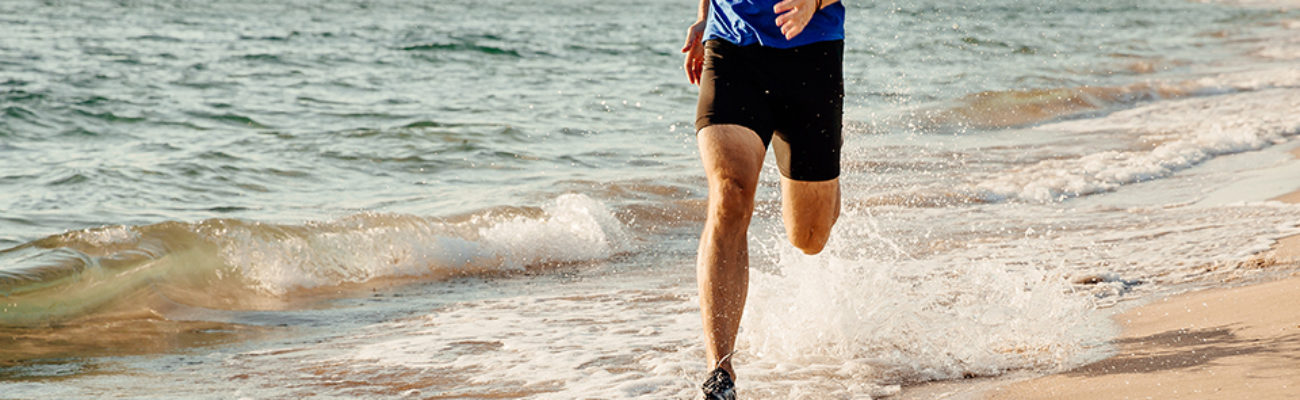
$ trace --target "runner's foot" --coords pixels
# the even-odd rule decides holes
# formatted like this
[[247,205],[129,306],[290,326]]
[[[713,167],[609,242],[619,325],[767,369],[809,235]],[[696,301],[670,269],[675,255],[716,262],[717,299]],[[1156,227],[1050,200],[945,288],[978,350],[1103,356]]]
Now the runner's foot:
[[702,386],[705,400],[735,400],[734,384],[729,374],[723,368],[718,368],[711,372],[709,377]]

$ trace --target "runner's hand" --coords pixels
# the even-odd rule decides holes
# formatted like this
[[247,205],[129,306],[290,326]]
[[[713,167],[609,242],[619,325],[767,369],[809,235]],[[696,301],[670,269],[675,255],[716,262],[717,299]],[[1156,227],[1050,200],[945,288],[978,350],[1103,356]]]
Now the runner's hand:
[[776,23],[787,40],[792,39],[802,32],[812,18],[816,11],[817,4],[817,0],[784,0],[774,5],[774,12],[778,15],[775,21]]
[[686,54],[684,68],[689,81],[698,86],[703,69],[704,50],[702,40],[706,24],[706,20],[700,20],[688,28],[686,42],[681,52]]

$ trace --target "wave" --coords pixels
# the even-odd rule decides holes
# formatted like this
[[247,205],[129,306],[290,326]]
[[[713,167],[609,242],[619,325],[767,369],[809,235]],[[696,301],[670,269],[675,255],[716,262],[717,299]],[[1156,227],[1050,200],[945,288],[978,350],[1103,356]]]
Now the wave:
[[3,109],[4,117],[10,118],[28,120],[39,120],[39,118],[32,110],[19,106],[8,106]]
[[[845,169],[852,174],[882,175],[907,174],[907,185],[890,184],[887,179],[872,192],[845,198],[846,207],[898,206],[912,208],[929,208],[1005,202],[1054,202],[1117,190],[1127,185],[1164,178],[1223,156],[1263,149],[1291,141],[1300,134],[1300,120],[1292,111],[1300,108],[1300,70],[1283,66],[1209,75],[1180,84],[1188,90],[1195,87],[1196,96],[1148,102],[1125,109],[996,133],[1015,145],[1005,146],[979,142],[979,147],[943,154],[890,161],[887,152],[869,150],[846,157]],[[1012,154],[1009,158],[983,157],[982,153]],[[963,163],[949,160],[969,160],[979,167],[965,168]],[[953,176],[957,181],[942,179]]]
[[[1296,31],[1300,29],[1300,19],[1290,19],[1277,22],[1266,36],[1257,38],[1250,55],[1267,60],[1282,61],[1294,61],[1300,58],[1300,37]],[[1291,8],[1300,8],[1300,3],[1291,4]]]
[[1056,159],[1049,159],[984,178],[974,186],[973,194],[987,201],[1014,199],[1029,201],[1059,201],[1069,198],[1114,190],[1124,185],[1161,178],[1195,166],[1219,156],[1257,150],[1286,142],[1300,133],[1300,120],[1292,111],[1300,108],[1300,89],[1274,89],[1270,90],[1153,103],[1147,106],[1114,113],[1102,118],[1070,121],[1039,127],[1038,129],[1084,135],[1118,131],[1131,134],[1147,147],[1130,150],[1109,150]]
[[[540,208],[497,208],[454,219],[367,213],[330,221],[290,226],[232,219],[212,219],[193,223],[169,222],[140,226],[111,226],[59,234],[0,251],[0,326],[46,326],[107,310],[156,307],[147,302],[163,300],[189,306],[229,310],[276,309],[291,305],[297,300],[353,287],[507,273],[540,266],[606,259],[623,251],[631,239],[623,226],[600,202],[581,195],[567,194]],[[142,304],[122,304],[123,299],[151,299]],[[142,292],[152,292],[161,296],[137,296]]]
[[237,127],[245,127],[257,129],[266,129],[271,128],[247,116],[231,113],[215,113],[192,111],[194,112],[187,112],[188,115],[198,118],[206,119],[210,121],[229,125]]
[[433,43],[424,43],[407,45],[399,48],[400,50],[418,52],[468,52],[485,54],[495,56],[522,57],[521,52],[511,49],[466,42],[446,43],[435,42]]
[[1049,89],[1033,89],[975,93],[958,100],[958,106],[930,115],[937,122],[955,122],[961,125],[984,129],[1020,126],[1086,111],[1098,110],[1121,104],[1129,104],[1143,101],[1187,96],[1189,90],[1184,87],[1143,82],[1119,87],[1084,87]]
[[[1300,70],[1285,66],[1271,66],[1209,75],[1166,86],[1175,88],[1161,92],[1164,98],[1180,92],[1184,97],[1145,102],[1123,109],[1112,109],[1082,118],[1072,118],[1001,133],[1005,135],[1034,135],[1025,142],[1014,147],[984,146],[978,151],[1012,151],[1024,153],[1006,166],[992,165],[987,170],[962,172],[964,182],[944,182],[882,189],[886,192],[845,200],[851,206],[945,207],[966,204],[1012,202],[1053,202],[1116,190],[1126,185],[1164,178],[1222,156],[1258,150],[1290,141],[1300,133],[1300,120],[1292,111],[1300,107]],[[1002,100],[990,101],[989,110],[1004,106],[1003,112],[1033,120],[1073,107],[1099,107],[1109,101],[1075,102],[1079,97],[1047,95],[1053,91],[1034,92],[989,94]],[[902,166],[875,167],[865,163],[847,162],[848,169],[875,172],[903,169],[927,174],[958,167],[954,165],[907,160]],[[1135,86],[1111,88],[1092,98],[1119,99],[1121,94],[1141,92],[1135,88],[1153,88],[1159,85],[1146,83]],[[1048,140],[1051,152],[1038,151],[1034,142]],[[1060,89],[1058,93],[1086,93],[1079,89]],[[954,153],[954,159],[970,155]]]
[[[1044,89],[1023,89],[1000,91],[987,91],[967,95],[948,104],[915,110],[905,117],[909,125],[928,130],[998,129],[1031,125],[1077,115],[1108,111],[1145,102],[1253,91],[1300,86],[1300,73],[1288,65],[1280,68],[1226,73],[1195,79],[1176,81],[1152,80],[1117,86],[1086,86]],[[1283,51],[1271,48],[1275,52]]]

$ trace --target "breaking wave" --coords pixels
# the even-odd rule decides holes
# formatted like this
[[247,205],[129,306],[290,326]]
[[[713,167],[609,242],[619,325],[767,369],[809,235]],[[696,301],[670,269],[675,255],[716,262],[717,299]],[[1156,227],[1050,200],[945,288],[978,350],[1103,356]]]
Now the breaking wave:
[[277,308],[319,290],[335,290],[352,285],[380,284],[392,280],[431,280],[502,273],[551,264],[601,260],[623,251],[630,239],[623,226],[600,202],[582,195],[567,194],[540,208],[499,208],[452,220],[400,215],[366,213],[335,220],[294,225],[280,225],[229,219],[212,219],[194,223],[170,222],[141,226],[111,226],[64,233],[0,251],[0,327],[50,324],[97,312],[142,291],[154,291],[171,301],[193,306],[232,310]]

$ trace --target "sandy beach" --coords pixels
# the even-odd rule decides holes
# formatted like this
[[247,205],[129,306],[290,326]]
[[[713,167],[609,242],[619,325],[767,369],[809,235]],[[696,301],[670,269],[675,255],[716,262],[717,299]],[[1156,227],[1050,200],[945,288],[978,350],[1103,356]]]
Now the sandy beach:
[[[1112,357],[1058,374],[1019,381],[1005,386],[988,388],[982,396],[989,399],[1295,399],[1300,388],[1300,273],[1292,273],[1270,282],[1240,287],[1212,289],[1161,298],[1115,316],[1124,331],[1114,342],[1118,349]],[[1259,256],[1264,268],[1300,263],[1300,234],[1279,240],[1271,252]],[[1273,199],[1293,203],[1300,202],[1300,189]],[[1291,152],[1300,159],[1300,148]]]

